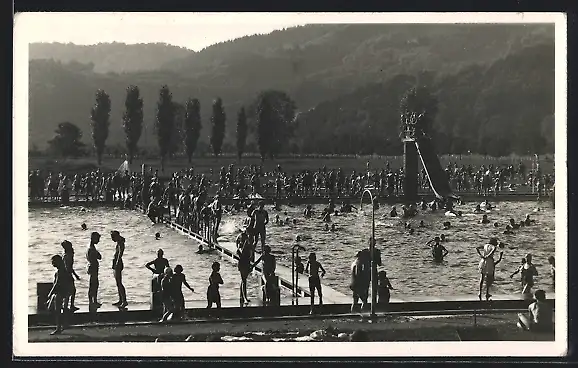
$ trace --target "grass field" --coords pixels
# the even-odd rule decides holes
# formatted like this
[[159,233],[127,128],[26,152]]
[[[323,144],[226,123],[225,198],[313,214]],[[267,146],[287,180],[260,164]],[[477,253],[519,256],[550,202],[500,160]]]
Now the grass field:
[[[181,157],[167,160],[164,173],[166,175],[193,166],[197,173],[207,173],[212,169],[216,174],[222,166],[226,166],[230,164],[243,165],[258,165],[263,164],[264,171],[271,171],[279,164],[285,172],[297,172],[305,169],[316,170],[324,166],[331,168],[341,168],[347,173],[353,170],[364,171],[368,161],[371,169],[382,169],[388,161],[393,169],[403,166],[403,156],[391,156],[387,157],[369,156],[364,157],[354,156],[287,156],[272,160],[266,160],[262,163],[257,156],[244,157],[240,162],[233,156],[222,156],[218,158],[210,157],[193,158],[192,163],[188,163],[187,159]],[[117,170],[124,161],[124,157],[104,157],[101,166],[97,165],[96,158],[90,157],[71,159],[66,159],[50,157],[29,157],[29,170],[38,170],[70,173],[87,171],[99,168],[103,171]],[[459,165],[471,165],[475,167],[492,164],[497,165],[517,164],[522,160],[528,171],[532,168],[533,157],[508,156],[499,158],[487,157],[479,155],[446,155],[440,157],[441,165],[445,166],[450,162],[455,162]],[[136,158],[131,166],[132,170],[139,171],[142,163],[160,170],[160,160],[156,158]],[[542,171],[548,173],[554,171],[554,159],[553,155],[539,157],[539,161]]]

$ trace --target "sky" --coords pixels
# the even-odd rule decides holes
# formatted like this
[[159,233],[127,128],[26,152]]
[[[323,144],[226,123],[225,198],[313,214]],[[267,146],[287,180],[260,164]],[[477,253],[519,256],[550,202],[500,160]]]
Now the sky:
[[544,15],[537,13],[487,13],[483,14],[477,13],[63,13],[54,12],[50,13],[22,13],[15,16],[15,40],[25,40],[29,43],[38,42],[50,42],[73,43],[83,45],[112,42],[135,43],[166,43],[197,51],[213,44],[242,37],[248,35],[269,33],[275,30],[313,23],[399,23],[425,22],[429,23],[448,22],[534,22],[544,20]]

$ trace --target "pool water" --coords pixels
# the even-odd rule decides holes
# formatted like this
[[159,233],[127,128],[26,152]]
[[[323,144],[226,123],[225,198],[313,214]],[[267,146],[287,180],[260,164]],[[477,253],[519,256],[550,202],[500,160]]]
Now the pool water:
[[[496,268],[496,282],[493,289],[493,294],[512,294],[520,292],[519,275],[510,280],[509,275],[518,267],[521,258],[530,252],[539,273],[534,289],[553,291],[547,258],[555,253],[555,221],[554,210],[541,203],[539,212],[535,202],[501,202],[487,215],[492,223],[485,225],[479,224],[482,215],[473,214],[474,203],[457,207],[465,213],[461,218],[445,217],[442,212],[421,214],[410,220],[416,231],[410,236],[404,228],[404,219],[386,217],[391,207],[385,206],[376,211],[376,245],[382,252],[383,269],[387,271],[395,294],[433,296],[477,294],[479,278],[478,267],[479,259],[475,247],[486,243],[492,235],[506,243],[503,260]],[[29,208],[28,257],[28,283],[29,305],[36,306],[36,283],[52,281],[54,270],[50,263],[50,256],[63,253],[60,243],[65,239],[71,241],[75,249],[75,269],[82,279],[77,282],[77,305],[86,305],[88,281],[85,256],[92,230],[100,232],[102,237],[97,247],[102,254],[99,299],[107,304],[118,300],[114,278],[110,268],[114,251],[114,243],[109,237],[110,230],[118,230],[126,240],[123,277],[129,303],[150,303],[150,272],[143,265],[156,257],[157,249],[162,248],[171,265],[181,264],[188,281],[197,293],[183,289],[186,301],[205,300],[212,261],[220,261],[224,284],[221,288],[221,298],[238,300],[239,273],[234,265],[217,254],[195,254],[199,243],[160,224],[153,225],[146,216],[138,212],[114,208],[61,207],[62,208]],[[324,206],[315,205],[313,218],[307,219],[303,216],[304,206],[285,207],[280,213],[268,208],[271,223],[267,229],[267,241],[280,264],[291,266],[291,248],[298,234],[307,239],[299,243],[307,249],[301,254],[305,264],[308,253],[313,251],[327,272],[321,283],[349,295],[350,267],[356,253],[367,245],[371,229],[371,208],[367,205],[360,211],[331,217],[337,228],[336,232],[324,231],[324,224],[318,216]],[[224,215],[220,231],[220,241],[234,241],[239,232],[244,214]],[[442,232],[450,239],[444,245],[450,252],[442,264],[433,263],[426,242]],[[505,223],[511,217],[520,222],[528,212],[536,221],[535,225],[516,230],[514,235],[502,235]],[[255,273],[248,280],[248,294],[251,299],[260,294],[258,277]],[[273,224],[276,213],[282,218],[296,219],[298,224],[281,226]],[[450,220],[453,228],[444,231],[441,223]],[[426,228],[418,228],[419,220],[424,220]],[[89,230],[83,231],[79,225],[85,222]],[[496,221],[503,225],[497,229],[491,224]],[[157,231],[163,236],[158,240],[153,236]]]
[[[221,274],[225,284],[221,286],[221,298],[235,300],[239,299],[239,273],[236,266],[224,259],[217,253],[195,254],[198,247],[197,242],[161,224],[153,225],[146,216],[135,211],[111,208],[99,208],[63,207],[46,209],[38,208],[29,208],[28,257],[28,284],[29,306],[34,308],[37,303],[36,284],[40,282],[52,282],[55,269],[51,266],[50,257],[55,254],[62,254],[61,242],[66,239],[72,242],[75,250],[75,270],[82,279],[76,282],[77,293],[75,305],[88,305],[88,280],[85,255],[90,243],[90,233],[97,230],[102,236],[97,248],[101,252],[99,299],[102,303],[109,304],[119,300],[111,266],[116,244],[110,239],[110,230],[118,230],[126,240],[126,247],[124,257],[123,281],[126,288],[129,307],[131,303],[150,303],[150,281],[152,274],[144,265],[155,258],[158,249],[162,248],[171,266],[182,265],[189,284],[196,290],[193,294],[183,286],[183,293],[187,301],[201,300],[206,301],[206,291],[212,263],[218,260],[221,264]],[[260,295],[258,274],[256,273],[248,279],[248,293],[250,299]],[[157,241],[153,235],[157,232],[161,232],[161,238]],[[80,225],[85,222],[89,230],[83,231]]]
[[[478,295],[479,279],[478,265],[480,259],[475,248],[486,243],[493,235],[506,244],[502,262],[496,266],[496,280],[492,290],[493,294],[513,294],[521,292],[519,274],[510,280],[510,274],[515,271],[526,254],[531,253],[539,274],[535,279],[535,288],[553,291],[547,258],[555,253],[555,210],[547,207],[547,203],[540,204],[540,211],[535,211],[538,207],[537,202],[501,202],[487,214],[491,224],[484,225],[480,223],[482,215],[473,213],[476,204],[465,204],[456,208],[465,214],[461,217],[446,217],[443,212],[419,214],[411,220],[403,220],[386,216],[390,212],[391,206],[382,206],[375,214],[376,246],[381,250],[383,266],[395,290],[393,294],[432,296],[463,295]],[[332,217],[332,223],[336,224],[337,232],[324,231],[324,225],[319,215],[325,206],[316,204],[314,216],[307,220],[303,215],[304,207],[285,207],[279,212],[267,207],[271,223],[267,229],[267,240],[282,264],[291,265],[291,247],[295,242],[297,234],[308,239],[299,243],[307,249],[301,254],[305,264],[309,252],[315,252],[318,259],[327,272],[321,283],[349,295],[350,267],[357,252],[367,246],[371,230],[371,205],[364,205],[363,210]],[[433,263],[430,249],[424,243],[443,233],[450,240],[443,244],[450,252],[442,264]],[[239,214],[224,219],[221,232],[224,239],[233,240],[245,215]],[[527,213],[536,221],[534,225],[516,230],[514,235],[502,235],[505,225],[511,216],[518,222],[524,219]],[[297,224],[279,226],[272,223],[277,214],[283,219],[297,219]],[[404,227],[405,221],[410,221],[416,232],[410,236]],[[451,229],[443,231],[443,221],[451,221]],[[425,228],[418,228],[420,220],[424,220]],[[492,225],[496,221],[502,225],[498,229]]]

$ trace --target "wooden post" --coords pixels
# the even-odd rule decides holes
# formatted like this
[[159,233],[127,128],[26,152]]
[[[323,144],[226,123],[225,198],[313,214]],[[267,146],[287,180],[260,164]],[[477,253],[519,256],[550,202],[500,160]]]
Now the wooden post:
[[38,313],[48,312],[47,306],[46,304],[48,300],[48,294],[52,288],[53,284],[54,283],[37,283],[37,313]]

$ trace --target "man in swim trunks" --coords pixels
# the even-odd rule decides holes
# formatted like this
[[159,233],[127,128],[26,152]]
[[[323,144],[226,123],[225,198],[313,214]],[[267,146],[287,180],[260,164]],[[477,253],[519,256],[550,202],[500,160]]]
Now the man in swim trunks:
[[321,277],[323,277],[326,272],[323,267],[316,259],[316,253],[310,253],[308,262],[305,268],[305,272],[309,274],[309,286],[311,301],[311,308],[310,313],[313,314],[314,310],[315,291],[317,290],[319,297],[319,305],[323,305],[321,284],[319,272],[321,271]]
[[113,303],[114,306],[118,306],[120,308],[124,308],[128,305],[126,297],[126,291],[124,286],[122,282],[122,271],[124,267],[123,263],[122,258],[124,254],[125,246],[125,240],[118,231],[114,230],[115,231],[111,231],[111,238],[116,244],[115,248],[115,252],[113,260],[112,268],[114,272],[115,281],[117,286],[119,298],[118,302]]
[[254,228],[255,234],[254,243],[255,248],[260,238],[261,242],[261,249],[264,249],[265,245],[266,231],[266,226],[269,222],[269,218],[268,213],[264,208],[263,202],[261,202],[258,209],[254,210],[252,214],[254,224]]
[[361,299],[361,310],[363,310],[367,304],[371,274],[370,267],[370,260],[367,259],[365,252],[359,251],[357,254],[355,259],[351,266],[351,279],[350,288],[353,292],[353,302],[351,308],[352,313],[356,307],[359,300]]

